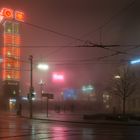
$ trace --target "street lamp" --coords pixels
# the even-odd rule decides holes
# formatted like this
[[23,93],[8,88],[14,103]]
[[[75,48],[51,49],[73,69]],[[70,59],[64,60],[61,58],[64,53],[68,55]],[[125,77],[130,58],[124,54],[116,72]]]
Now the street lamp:
[[33,56],[31,55],[29,56],[30,64],[30,85],[29,98],[29,103],[30,115],[31,120],[32,118],[32,95],[34,91],[33,84]]
[[[37,66],[38,69],[43,71],[47,71],[49,69],[49,65],[48,65],[44,63],[39,63]],[[43,88],[44,82],[42,80],[38,83],[40,84],[41,96],[43,92]]]
[[41,79],[39,83],[40,87],[40,92],[42,96],[43,91],[43,87],[44,83]]
[[[49,68],[49,66],[47,64],[43,63],[39,63],[37,66],[38,69],[43,71],[47,71]],[[41,100],[42,102],[43,92],[43,88],[44,82],[41,80],[39,84],[40,84],[41,96]],[[48,99],[50,98],[46,97],[47,99],[47,118],[48,116],[48,101],[49,103]],[[43,102],[42,105],[43,107]]]
[[44,63],[41,63],[37,65],[37,68],[41,70],[45,71],[49,69],[49,66],[48,65]]
[[[31,55],[29,56],[30,64],[30,86],[28,98],[29,98],[29,106],[30,118],[32,119],[33,114],[32,107],[32,97],[34,92],[33,83],[33,56]],[[39,64],[38,65],[38,69],[43,70],[47,70],[49,68],[48,65],[47,65],[43,63]]]

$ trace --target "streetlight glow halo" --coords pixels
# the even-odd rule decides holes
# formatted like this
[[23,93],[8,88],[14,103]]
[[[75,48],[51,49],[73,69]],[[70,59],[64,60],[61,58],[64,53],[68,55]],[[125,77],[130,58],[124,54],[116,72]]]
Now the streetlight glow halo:
[[48,65],[44,63],[41,63],[37,65],[37,68],[41,70],[48,70],[49,68],[49,66]]

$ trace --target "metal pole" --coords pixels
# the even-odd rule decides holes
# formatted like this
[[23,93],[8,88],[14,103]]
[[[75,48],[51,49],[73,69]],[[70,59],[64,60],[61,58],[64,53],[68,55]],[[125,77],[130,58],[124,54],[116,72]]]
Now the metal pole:
[[41,100],[41,109],[43,113],[43,96],[42,98],[43,90],[43,83],[40,83],[40,88]]
[[48,118],[48,111],[49,107],[48,109],[49,101],[48,96],[47,99],[47,108],[46,113]]
[[33,56],[31,55],[29,56],[30,64],[30,89],[29,98],[29,102],[30,116],[31,120],[32,118],[32,94],[34,90],[33,85],[33,81],[32,83],[33,79]]

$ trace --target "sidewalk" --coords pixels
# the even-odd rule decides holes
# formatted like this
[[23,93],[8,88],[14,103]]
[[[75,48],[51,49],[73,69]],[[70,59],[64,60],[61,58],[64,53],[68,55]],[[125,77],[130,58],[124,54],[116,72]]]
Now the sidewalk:
[[[134,120],[126,121],[119,121],[103,120],[84,120],[83,118],[83,114],[78,113],[74,113],[66,112],[67,113],[61,112],[62,113],[50,112],[48,116],[48,118],[46,112],[38,113],[33,112],[33,118],[31,119],[36,120],[50,121],[53,122],[53,121],[60,122],[72,123],[87,124],[98,124],[102,125],[104,124],[109,125],[107,124],[112,125],[125,125],[136,126],[140,126],[140,121],[132,121]],[[11,118],[18,118],[16,117],[21,118],[19,117],[29,119],[29,112],[22,112],[22,116],[17,116],[16,112],[0,112],[0,118],[2,118],[6,116],[10,119]]]
[[[83,114],[73,113],[58,113],[53,112],[49,113],[48,118],[46,113],[33,113],[33,119],[38,120],[54,121],[62,122],[73,123],[88,124],[103,124],[118,125],[136,125],[140,126],[140,121],[132,121],[134,120],[126,121],[119,121],[103,120],[84,120],[83,118]],[[23,117],[29,118],[28,117],[30,116],[28,115],[24,115],[23,113]]]
[[[55,112],[51,112],[47,115],[49,116],[47,116],[46,112],[41,113],[37,113],[33,112],[33,118],[38,119],[52,120],[61,121],[83,121],[83,114],[74,113],[66,112],[68,113],[61,112],[59,113]],[[25,113],[24,111],[23,116],[30,116],[28,114],[30,113]]]

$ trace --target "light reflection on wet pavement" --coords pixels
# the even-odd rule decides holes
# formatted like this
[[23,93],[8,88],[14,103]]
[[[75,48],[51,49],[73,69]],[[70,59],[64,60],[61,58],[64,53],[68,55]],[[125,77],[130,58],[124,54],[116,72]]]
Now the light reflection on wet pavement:
[[121,140],[140,140],[140,126],[130,126],[110,125],[96,125],[76,124],[65,123],[53,122],[49,122],[38,120],[30,120],[28,119],[15,117],[1,116],[0,119],[0,139],[11,140]]

